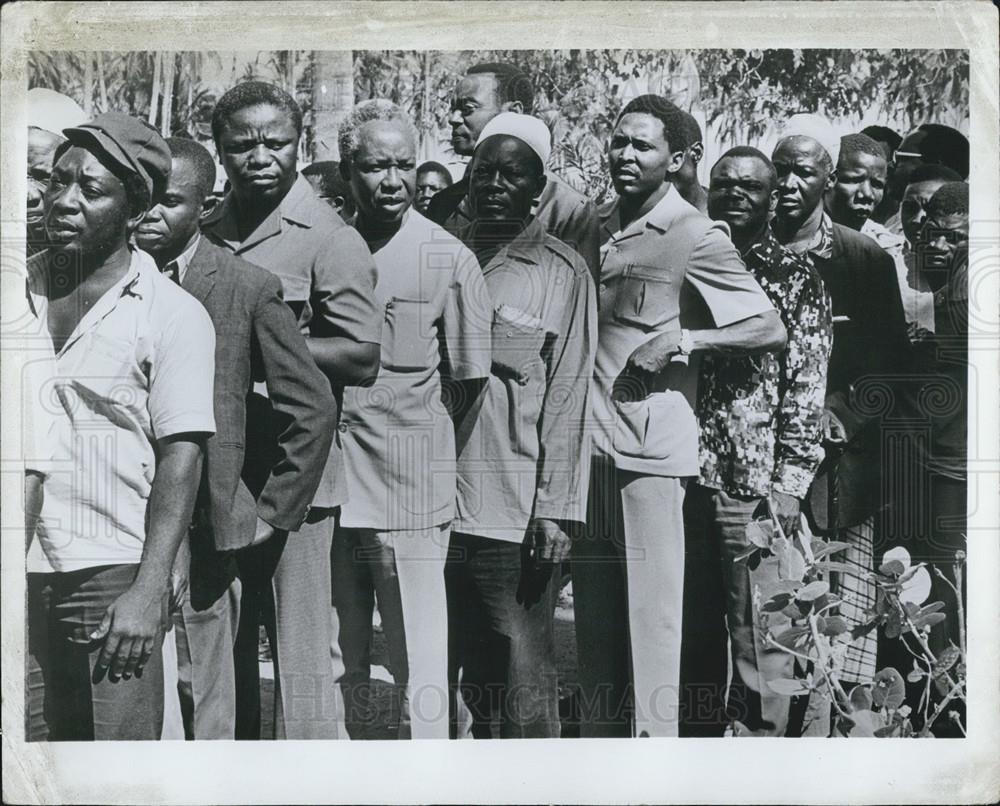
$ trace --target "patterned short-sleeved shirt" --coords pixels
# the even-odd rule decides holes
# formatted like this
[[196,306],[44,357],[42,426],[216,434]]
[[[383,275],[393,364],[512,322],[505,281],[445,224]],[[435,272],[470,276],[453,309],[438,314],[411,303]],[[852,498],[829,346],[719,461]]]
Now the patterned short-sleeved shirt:
[[803,499],[822,458],[821,424],[832,335],[831,305],[821,279],[809,260],[781,246],[769,231],[743,255],[746,265],[775,306],[789,335],[785,351],[754,357],[724,358],[710,354],[703,359],[697,407],[700,425],[700,484],[732,494],[762,496],[778,491]]

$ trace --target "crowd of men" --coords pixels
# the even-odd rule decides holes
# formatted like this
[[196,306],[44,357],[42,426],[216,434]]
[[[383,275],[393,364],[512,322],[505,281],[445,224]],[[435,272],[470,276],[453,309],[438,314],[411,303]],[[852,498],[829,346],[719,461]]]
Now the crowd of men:
[[[179,706],[187,739],[262,738],[257,634],[266,626],[275,667],[273,739],[360,738],[373,718],[371,671],[374,606],[382,619],[400,738],[559,737],[560,706],[552,622],[560,587],[571,572],[580,683],[575,705],[583,737],[722,735],[734,720],[763,735],[801,734],[800,704],[768,684],[805,672],[761,636],[760,590],[780,577],[777,557],[741,565],[750,521],[772,516],[788,535],[805,528],[849,543],[837,587],[848,622],[863,623],[875,597],[869,574],[895,543],[947,573],[965,540],[968,143],[957,131],[929,123],[901,138],[884,128],[841,137],[817,114],[790,116],[771,156],[747,145],[729,149],[698,183],[703,137],[695,119],[662,96],[636,96],[619,112],[606,153],[615,196],[599,206],[547,170],[552,135],[533,113],[532,80],[507,64],[479,64],[459,80],[452,103],[452,148],[470,162],[457,182],[440,163],[417,164],[418,133],[404,111],[382,98],[357,103],[339,128],[339,160],[296,169],[303,113],[282,89],[255,80],[235,85],[215,105],[211,134],[229,189],[215,200],[216,159],[192,138],[161,136],[143,121],[112,111],[87,120],[68,97],[33,89],[28,166],[28,302],[34,340],[25,375],[25,474],[28,581],[27,738],[34,740],[160,739],[165,706]],[[880,649],[876,630],[850,644],[840,676],[845,685],[871,683]],[[912,426],[910,463],[897,461],[884,424],[892,419]],[[958,639],[952,619],[931,632],[935,648]],[[954,607],[951,589],[935,577],[934,595]],[[160,651],[167,630],[173,632],[177,657]]]

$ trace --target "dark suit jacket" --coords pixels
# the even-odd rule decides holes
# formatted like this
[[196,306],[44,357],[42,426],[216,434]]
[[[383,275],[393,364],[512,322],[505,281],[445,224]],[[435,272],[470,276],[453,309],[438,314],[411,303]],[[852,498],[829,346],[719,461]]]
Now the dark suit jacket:
[[[811,256],[831,297],[833,317],[849,317],[849,321],[834,323],[834,341],[828,373],[826,406],[844,423],[850,443],[840,462],[838,475],[839,489],[838,525],[844,527],[862,522],[882,504],[881,487],[882,423],[898,404],[898,388],[910,369],[912,357],[893,259],[871,239],[839,224],[833,224],[832,253],[829,259]],[[825,530],[829,525],[828,486],[830,463],[825,460],[811,488],[809,503],[814,526]]]
[[[208,442],[202,483],[195,515],[195,535],[210,534],[212,547],[222,552],[247,546],[254,536],[257,516],[279,529],[295,531],[301,526],[318,486],[336,427],[336,407],[329,383],[313,361],[290,308],[283,302],[281,281],[271,273],[229,253],[202,236],[181,285],[205,306],[216,328],[214,411],[217,431]],[[268,397],[252,393],[254,382],[266,382]]]

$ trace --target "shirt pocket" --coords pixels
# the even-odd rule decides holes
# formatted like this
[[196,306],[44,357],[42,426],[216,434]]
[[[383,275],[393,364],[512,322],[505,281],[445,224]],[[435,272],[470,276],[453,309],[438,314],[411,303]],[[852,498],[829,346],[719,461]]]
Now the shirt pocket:
[[418,371],[428,367],[428,340],[427,335],[430,329],[430,300],[392,296],[386,303],[382,341],[382,366],[388,370],[398,372],[407,372]]
[[523,376],[529,376],[542,367],[541,353],[545,336],[545,331],[540,319],[511,306],[502,305],[494,311],[492,326],[492,358],[494,371],[517,378]]
[[614,301],[613,314],[617,321],[649,331],[656,329],[677,316],[679,308],[674,278],[663,268],[630,264],[625,269],[619,281]]
[[678,394],[654,393],[639,401],[614,401],[616,420],[613,442],[614,451],[625,456],[653,460],[664,460],[670,458],[675,451],[677,440],[677,430],[683,428],[683,398]]

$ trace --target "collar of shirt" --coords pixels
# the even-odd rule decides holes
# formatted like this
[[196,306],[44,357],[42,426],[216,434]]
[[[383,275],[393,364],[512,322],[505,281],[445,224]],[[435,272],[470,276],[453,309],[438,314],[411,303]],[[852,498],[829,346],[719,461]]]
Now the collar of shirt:
[[307,181],[301,175],[297,175],[294,183],[277,207],[246,239],[241,241],[239,235],[239,214],[232,190],[202,223],[202,229],[225,241],[239,251],[250,247],[266,239],[282,233],[284,221],[307,228],[314,226],[315,221],[310,209],[313,202],[321,204]]
[[862,227],[860,232],[876,241],[880,247],[887,251],[895,249],[903,249],[906,243],[905,238],[894,233],[881,224],[869,218]]
[[599,209],[598,215],[605,237],[601,240],[611,239],[617,241],[640,234],[649,227],[663,233],[667,231],[677,214],[687,203],[682,198],[672,183],[663,197],[651,210],[622,229],[620,222],[620,198],[616,198],[613,202]]
[[482,271],[486,274],[503,264],[511,257],[526,263],[535,264],[539,262],[539,250],[545,245],[546,230],[539,220],[532,218],[518,236],[500,250],[487,264]]
[[833,244],[832,221],[825,211],[821,217],[820,227],[806,251],[811,255],[817,257],[824,259],[828,259],[832,257]]
[[[130,264],[123,277],[105,292],[82,317],[56,356],[57,359],[61,357],[88,332],[94,329],[117,307],[121,300],[129,298],[142,299],[145,293],[149,293],[143,280],[145,273],[158,273],[155,263],[150,255],[138,249],[132,248]],[[47,259],[29,268],[29,300],[37,318],[44,323],[47,315],[48,295]]]
[[177,263],[178,271],[178,281],[182,284],[188,267],[196,251],[201,238],[200,232],[196,232],[191,241],[182,253],[175,258],[173,262]]

